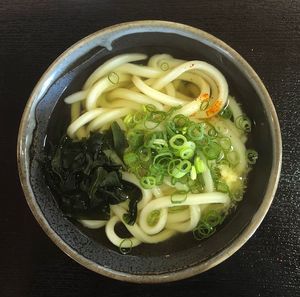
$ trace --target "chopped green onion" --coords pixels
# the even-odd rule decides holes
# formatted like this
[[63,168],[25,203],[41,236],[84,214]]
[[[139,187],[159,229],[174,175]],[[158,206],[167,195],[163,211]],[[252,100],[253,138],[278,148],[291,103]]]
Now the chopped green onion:
[[133,173],[139,178],[142,178],[147,173],[146,169],[141,166],[133,166],[130,168]]
[[120,244],[119,247],[119,249],[122,254],[126,254],[130,253],[132,248],[133,244],[131,240],[132,239],[123,239]]
[[219,115],[225,119],[231,119],[232,115],[232,112],[229,106],[228,106],[222,110]]
[[123,157],[124,162],[127,166],[131,167],[139,161],[139,157],[135,153],[131,152],[126,152]]
[[193,140],[199,140],[203,138],[204,134],[204,125],[201,123],[195,123],[190,125],[187,131],[187,135]]
[[170,176],[174,168],[180,164],[182,162],[181,159],[173,159],[169,162],[168,167],[168,172]]
[[136,124],[140,123],[145,121],[146,117],[146,114],[142,112],[136,112],[133,116],[133,122]]
[[180,157],[185,160],[186,159],[190,159],[192,158],[194,154],[194,150],[193,149],[188,147],[183,147],[185,148],[180,149],[179,154]]
[[208,131],[208,135],[212,137],[216,137],[218,134],[217,130],[213,127],[211,127]]
[[170,68],[169,67],[168,63],[164,62],[160,64],[160,67],[162,71],[166,71]]
[[184,191],[177,191],[171,195],[171,202],[174,204],[179,204],[184,202],[187,198],[187,196],[188,192]]
[[221,151],[217,159],[216,160],[217,163],[221,161],[223,158],[224,160],[225,154],[221,149]]
[[139,149],[139,153],[138,155],[140,160],[144,162],[148,162],[150,160],[151,156],[151,150],[150,148],[142,147]]
[[119,82],[119,77],[117,73],[113,72],[111,72],[110,74],[109,72],[108,79],[112,84],[118,84]]
[[147,220],[147,222],[149,226],[155,226],[159,220],[160,214],[160,210],[154,210],[148,215]]
[[255,150],[249,149],[246,152],[246,154],[248,163],[252,165],[253,164],[255,164],[258,158],[258,154]]
[[135,123],[134,123],[132,114],[128,114],[124,119],[124,121],[123,119],[125,125],[129,128],[133,128],[135,125]]
[[168,166],[169,163],[172,158],[172,153],[170,152],[163,152],[159,154],[154,157],[153,161],[153,165],[156,166],[160,166],[164,167]]
[[208,223],[204,221],[200,220],[200,221],[197,226],[193,231],[193,236],[194,234],[195,239],[200,240],[210,237],[215,231],[215,228],[213,227]]
[[222,150],[220,145],[218,143],[214,142],[211,142],[202,148],[203,152],[207,158],[207,159],[211,160],[216,159],[218,158]]
[[178,179],[184,176],[189,172],[190,172],[191,168],[191,162],[187,160],[182,160],[184,161],[180,161],[180,163],[174,167],[170,173],[170,175]]
[[157,110],[157,108],[152,104],[147,104],[149,105],[144,105],[144,109],[143,107],[144,111],[150,112],[153,112]]
[[186,137],[180,134],[178,134],[171,137],[171,139],[169,141],[170,146],[173,148],[178,150],[178,149],[182,148],[187,141]]
[[144,127],[149,130],[152,130],[156,128],[160,125],[160,123],[149,121],[145,120],[147,121],[144,121]]
[[206,170],[206,166],[203,160],[198,156],[196,157],[195,157],[194,161],[194,165],[197,173],[202,173]]
[[181,114],[179,114],[175,116],[172,120],[172,121],[175,125],[176,127],[180,128],[184,127],[189,123],[189,119],[185,116]]
[[165,113],[167,112],[161,111],[153,111],[148,114],[147,119],[149,121],[151,121],[155,123],[160,123],[165,120],[167,114]]
[[251,122],[249,118],[245,115],[241,115],[237,117],[235,121],[235,124],[237,128],[242,130],[246,132],[250,132],[251,130]]
[[197,176],[197,174],[195,166],[194,165],[191,167],[190,176],[192,180],[196,180]]
[[158,151],[162,150],[163,149],[168,148],[168,144],[166,140],[162,139],[157,139],[153,140],[151,147],[152,148],[157,150]]
[[171,184],[174,185],[178,182],[178,179],[174,177],[171,177]]
[[219,144],[220,144],[223,150],[228,151],[232,149],[232,146],[231,141],[229,137],[221,137],[219,140]]
[[156,178],[152,176],[145,176],[141,178],[140,182],[143,188],[148,189],[149,189],[153,188],[156,184]]
[[219,160],[218,163],[219,165],[223,165],[230,166],[230,164],[228,160],[226,159],[221,159],[223,160]]
[[143,145],[144,141],[144,135],[143,131],[136,130],[132,130],[127,133],[128,144],[129,143],[131,148],[134,150]]
[[221,223],[222,219],[223,216],[218,211],[214,210],[209,210],[204,216],[203,220],[207,222],[210,226],[215,227]]
[[165,177],[164,174],[160,174],[156,175],[156,185],[158,186],[163,184],[164,178]]

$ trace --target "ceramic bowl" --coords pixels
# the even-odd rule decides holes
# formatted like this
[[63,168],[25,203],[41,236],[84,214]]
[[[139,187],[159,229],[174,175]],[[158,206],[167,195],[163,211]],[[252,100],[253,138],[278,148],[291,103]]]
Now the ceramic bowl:
[[[99,31],[81,40],[72,46],[56,59],[40,79],[28,100],[21,122],[18,141],[18,162],[20,178],[27,201],[33,214],[43,229],[59,248],[80,264],[100,274],[120,280],[142,283],[167,282],[186,278],[205,271],[227,259],[247,241],[259,226],[271,205],[277,186],[281,165],[281,135],[277,116],[269,94],[257,74],[239,54],[219,39],[201,30],[178,23],[151,20],[119,24]],[[250,139],[251,145],[259,152],[259,159],[249,176],[248,185],[244,198],[238,206],[235,212],[230,215],[214,235],[203,241],[196,241],[191,234],[179,235],[163,243],[152,245],[145,244],[133,249],[129,255],[123,255],[107,240],[103,230],[88,230],[64,217],[45,182],[40,162],[46,137],[52,141],[57,142],[59,136],[64,132],[69,121],[69,111],[62,99],[67,95],[80,89],[83,83],[92,71],[103,62],[116,55],[127,52],[140,52],[149,54],[168,53],[178,58],[204,60],[216,66],[225,76],[229,84],[230,94],[234,95],[242,105],[245,112],[255,123]]]

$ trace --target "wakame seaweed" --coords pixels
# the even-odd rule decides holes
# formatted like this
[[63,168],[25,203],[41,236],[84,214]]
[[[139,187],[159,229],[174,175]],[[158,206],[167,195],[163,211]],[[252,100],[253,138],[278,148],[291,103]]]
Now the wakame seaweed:
[[113,151],[122,156],[123,152],[127,145],[125,135],[116,122],[112,124],[112,129],[103,134],[101,133],[92,133],[89,138],[76,141],[64,135],[58,145],[49,145],[44,168],[47,182],[64,214],[75,219],[106,220],[110,218],[110,205],[118,204],[129,199],[128,221],[132,224],[135,222],[137,214],[137,204],[141,197],[141,193],[138,187],[121,179],[121,166],[113,162],[104,151]]

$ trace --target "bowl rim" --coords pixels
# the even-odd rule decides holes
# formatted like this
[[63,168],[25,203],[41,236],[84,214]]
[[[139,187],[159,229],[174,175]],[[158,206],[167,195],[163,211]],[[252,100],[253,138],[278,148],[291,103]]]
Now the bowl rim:
[[[48,68],[41,77],[33,90],[25,107],[20,124],[17,143],[17,161],[20,180],[26,200],[35,218],[44,231],[50,238],[61,250],[78,263],[91,270],[102,275],[119,280],[140,283],[161,283],[179,280],[190,277],[203,272],[221,263],[241,248],[254,233],[261,223],[265,216],[273,200],[278,184],[280,175],[282,159],[282,144],[280,127],[275,108],[266,88],[257,74],[249,64],[237,52],[224,42],[212,35],[200,29],[180,23],[158,20],[142,20],[122,23],[107,27],[91,34],[75,43],[61,54]],[[272,126],[271,133],[274,151],[272,166],[269,182],[264,196],[260,205],[249,224],[243,229],[239,235],[222,250],[206,260],[194,266],[182,269],[174,272],[159,274],[139,275],[121,272],[100,265],[86,258],[78,253],[71,247],[62,240],[50,226],[46,220],[36,201],[30,184],[28,170],[28,162],[26,144],[32,139],[26,133],[27,126],[31,124],[30,119],[35,108],[35,101],[38,101],[39,95],[44,89],[48,87],[49,78],[56,65],[72,52],[95,39],[106,34],[114,34],[117,32],[125,32],[137,29],[158,30],[166,29],[171,32],[183,35],[182,32],[196,36],[203,42],[208,41],[230,54],[243,70],[255,87],[258,94],[262,101],[268,108],[267,119]]]

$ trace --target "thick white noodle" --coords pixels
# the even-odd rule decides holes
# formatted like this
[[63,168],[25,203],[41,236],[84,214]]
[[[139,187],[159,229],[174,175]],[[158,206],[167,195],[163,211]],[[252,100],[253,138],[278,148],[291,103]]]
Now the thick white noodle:
[[[71,105],[71,123],[75,121],[78,117],[79,118],[81,111],[81,106],[80,102],[76,102]],[[82,127],[78,129],[75,134],[76,135],[78,139],[82,139],[82,138],[86,137],[86,132],[84,127]]]
[[178,211],[174,212],[170,212],[170,210],[168,214],[167,224],[177,223],[187,221],[189,219],[190,215],[190,209],[188,208]]
[[85,90],[90,88],[97,80],[113,71],[114,69],[122,65],[123,64],[136,61],[145,60],[148,56],[144,54],[135,53],[131,54],[125,54],[119,55],[110,59],[104,63],[93,72],[89,77],[85,83],[83,89]]
[[208,75],[198,70],[196,70],[195,73],[199,75],[209,84],[211,91],[211,99],[217,99],[219,91],[218,92],[218,87],[214,80]]
[[114,70],[114,72],[125,73],[142,77],[149,78],[157,78],[164,74],[162,71],[155,68],[150,67],[146,66],[133,64],[129,63],[126,63]]
[[159,215],[158,220],[155,225],[151,226],[148,223],[148,218],[143,218],[145,217],[141,216],[139,218],[138,224],[139,223],[141,229],[147,234],[152,235],[156,234],[160,232],[165,228],[167,221],[168,216],[168,212],[167,208],[164,208],[159,210]]
[[142,105],[146,105],[151,104],[155,106],[158,110],[163,110],[163,108],[162,104],[152,99],[145,95],[128,89],[122,88],[117,88],[108,94],[108,98],[111,99],[113,99],[118,98],[132,101],[138,103]]
[[185,104],[187,103],[187,102],[181,99],[170,96],[165,94],[150,87],[146,84],[139,78],[137,76],[133,76],[132,80],[134,84],[141,92],[163,104],[174,106]]
[[150,57],[148,62],[148,66],[155,68],[160,69],[160,65],[162,61],[166,61],[170,59],[174,59],[173,58],[171,55],[167,54],[156,54],[158,55],[154,55]]
[[169,83],[176,79],[185,72],[196,69],[200,70],[211,77],[216,83],[218,87],[219,91],[219,99],[224,99],[226,102],[228,95],[228,86],[225,78],[221,72],[216,68],[207,62],[194,60],[196,61],[189,61],[178,66],[169,72],[164,76],[156,80],[156,82],[151,86],[155,89],[159,90],[166,86]]
[[185,62],[187,62],[186,60],[176,59],[171,56],[172,55],[164,54],[159,54],[153,56],[149,59],[148,66],[159,69],[164,69],[165,72]]
[[97,108],[83,114],[73,122],[70,124],[67,130],[67,133],[69,137],[73,138],[77,130],[82,127],[86,124],[93,120],[98,116],[102,114],[107,111],[107,109],[101,108]]
[[152,190],[152,193],[154,197],[158,198],[163,196],[163,191],[162,193],[161,187],[156,186],[156,188],[155,186]]
[[[200,70],[211,77],[217,85],[219,93],[217,99],[220,105],[214,112],[206,113],[202,115],[205,117],[210,117],[214,115],[220,111],[225,105],[227,101],[228,93],[228,87],[226,79],[223,75],[218,69],[211,65],[203,61],[190,61],[180,65],[176,67],[170,71],[164,76],[156,80],[156,82],[152,84],[152,88],[157,90],[161,90],[163,88],[168,84],[176,79],[185,72],[190,71],[196,69]],[[177,112],[183,113],[184,115],[188,116],[194,113],[198,110],[201,105],[201,100],[195,100],[188,105],[190,106],[184,106],[182,110]]]
[[[86,108],[88,111],[93,109],[97,107],[97,100],[105,90],[111,86],[112,84],[108,77],[105,77],[101,79],[94,85],[93,86],[88,93],[85,104],[86,104]],[[131,77],[129,75],[121,74],[117,74],[119,78],[119,82],[130,81]]]
[[97,229],[102,227],[106,225],[107,221],[105,220],[79,220],[80,223],[84,226],[90,229]]
[[122,222],[121,221],[117,216],[112,216],[106,225],[105,231],[108,238],[115,246],[123,248],[129,248],[137,246],[142,243],[141,242],[141,241],[134,237],[126,238],[122,238],[117,235],[115,231],[115,226],[118,222]]
[[111,109],[116,108],[120,108],[124,107],[129,108],[133,110],[138,111],[142,109],[142,105],[132,101],[124,100],[121,99],[109,101],[106,98],[106,96],[102,96],[100,101],[99,99],[99,101],[98,105],[105,108],[109,108]]
[[172,83],[168,83],[170,84],[166,85],[166,87],[165,87],[167,95],[174,97],[176,97],[176,90],[173,84]]
[[193,205],[189,207],[190,215],[189,219],[187,222],[171,223],[169,222],[166,224],[166,228],[177,231],[183,233],[191,231],[196,227],[200,219],[201,215],[201,211],[199,206],[197,205]]
[[200,98],[202,98],[204,95],[206,99],[210,97],[210,88],[207,82],[201,77],[197,75],[190,73],[182,73],[178,78],[185,81],[191,82],[197,85],[201,92],[196,95]]
[[95,131],[99,129],[103,126],[109,123],[130,113],[131,109],[129,108],[115,108],[117,109],[112,109],[103,113],[91,122],[88,127],[87,126],[88,131]]
[[111,209],[119,218],[124,224],[128,231],[136,238],[141,241],[145,243],[157,243],[165,240],[173,236],[176,232],[172,230],[168,230],[166,229],[159,233],[154,235],[149,235],[144,232],[138,225],[136,222],[133,226],[126,224],[123,220],[123,216],[126,212],[123,208],[118,206],[119,205],[113,205],[112,204]]
[[72,94],[64,99],[64,102],[68,104],[71,104],[86,99],[88,92],[88,90],[83,90]]

